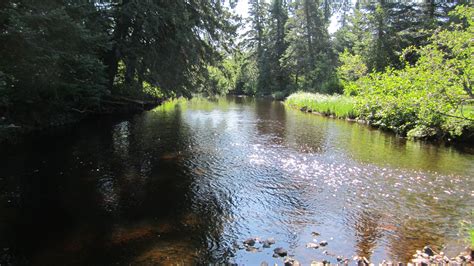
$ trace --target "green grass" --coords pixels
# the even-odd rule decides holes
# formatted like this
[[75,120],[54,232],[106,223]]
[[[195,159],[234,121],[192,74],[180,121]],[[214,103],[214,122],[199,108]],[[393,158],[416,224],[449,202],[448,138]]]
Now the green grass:
[[355,100],[350,97],[339,95],[327,95],[314,93],[302,92],[298,92],[292,94],[286,99],[285,104],[290,107],[308,111],[320,113],[324,115],[332,115],[341,118],[350,118],[352,119],[358,117],[354,107]]

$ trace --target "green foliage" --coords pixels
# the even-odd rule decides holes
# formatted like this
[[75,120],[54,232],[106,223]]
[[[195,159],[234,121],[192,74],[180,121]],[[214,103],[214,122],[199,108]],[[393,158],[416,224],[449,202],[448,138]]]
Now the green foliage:
[[106,62],[113,79],[118,70],[118,62],[123,61],[125,68],[124,82],[126,87],[140,89],[143,81],[159,86],[162,90],[188,96],[207,78],[207,67],[220,59],[217,45],[226,46],[235,28],[231,23],[232,18],[230,13],[221,5],[220,1],[202,1],[190,3],[186,1],[138,1],[124,0],[114,7],[111,18],[117,23],[113,30],[112,38],[115,44],[108,55]]
[[8,79],[3,78],[2,103],[10,102],[7,112],[11,114],[15,113],[39,111],[48,113],[71,108],[85,109],[99,107],[101,95],[105,92],[106,79],[104,66],[99,58],[100,53],[107,48],[107,36],[100,26],[91,24],[95,17],[95,9],[93,5],[88,3],[66,3],[62,1],[23,1],[19,4],[15,1],[8,2],[0,12],[0,16],[6,19],[1,28],[0,41],[0,69]]
[[[335,79],[335,57],[332,51],[330,41],[329,34],[327,28],[329,24],[324,15],[324,10],[318,1],[310,0],[294,1],[291,6],[291,16],[287,22],[288,33],[286,37],[288,44],[288,48],[281,59],[289,74],[290,78],[290,87],[291,91],[302,90],[319,92],[331,92],[330,88],[327,84],[333,82],[330,80]],[[325,87],[325,91],[321,88]]]
[[278,100],[276,101],[281,101],[285,100],[288,95],[288,93],[284,91],[277,91],[272,94],[273,99]]
[[337,70],[338,76],[342,82],[346,83],[358,80],[360,78],[366,75],[368,71],[368,69],[363,60],[362,56],[357,54],[355,55],[351,54],[347,49],[343,51],[345,52],[339,54],[339,58],[341,65]]
[[256,62],[252,60],[245,60],[241,66],[236,79],[236,83],[235,92],[238,94],[254,95],[257,93],[258,79],[258,70]]
[[83,113],[100,111],[109,96],[130,96],[141,99],[177,95],[189,95],[199,89],[206,79],[209,65],[217,66],[221,58],[220,50],[228,49],[235,29],[233,17],[220,1],[136,1],[132,0],[84,1],[56,0],[35,1],[31,0],[7,0],[0,3],[0,116],[8,115],[23,123],[37,124],[66,112]]
[[[466,26],[458,25],[453,25],[451,29],[439,30],[430,38],[431,43],[420,48],[412,47],[405,49],[404,54],[415,53],[419,56],[418,61],[413,65],[405,61],[405,68],[398,70],[388,68],[384,73],[376,72],[358,79],[347,87],[346,93],[357,94],[357,100],[356,109],[362,117],[370,121],[374,125],[392,130],[400,134],[415,138],[456,138],[474,130],[472,113],[463,111],[466,103],[472,101],[472,83],[474,59],[474,44],[472,40],[474,35],[472,19],[474,18],[473,7],[458,6],[451,14],[462,19],[466,22]],[[351,70],[349,64],[340,67],[342,73],[347,73],[347,69]]]
[[339,95],[333,95],[333,96],[321,94],[304,92],[298,92],[292,94],[286,99],[285,104],[290,107],[295,108],[306,111],[320,113],[324,115],[331,115],[335,116],[339,118],[356,118],[358,114],[354,108],[355,101],[350,97]]

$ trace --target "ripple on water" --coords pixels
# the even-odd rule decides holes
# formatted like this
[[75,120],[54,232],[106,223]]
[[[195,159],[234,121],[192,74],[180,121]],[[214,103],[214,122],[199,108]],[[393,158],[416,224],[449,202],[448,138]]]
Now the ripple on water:
[[[0,204],[2,213],[8,213],[8,218],[0,219],[0,236],[9,235],[8,242],[0,237],[0,244],[41,243],[33,254],[52,254],[65,264],[70,261],[97,264],[187,264],[223,262],[257,265],[264,261],[281,264],[282,260],[272,258],[273,248],[265,249],[258,246],[254,253],[235,247],[250,237],[275,238],[277,247],[284,248],[306,266],[313,260],[336,262],[336,257],[365,256],[377,262],[387,258],[397,261],[408,261],[415,250],[429,244],[438,249],[447,243],[460,242],[461,220],[469,220],[474,204],[474,182],[471,176],[473,156],[445,148],[413,144],[359,125],[293,112],[276,103],[251,99],[231,98],[202,106],[198,104],[158,110],[118,121],[110,121],[86,127],[79,134],[55,145],[60,149],[50,149],[51,144],[62,140],[40,141],[30,147],[14,149],[20,154],[10,157],[1,156],[3,175],[8,176],[8,190],[0,194],[2,202],[15,197],[16,205]],[[307,249],[306,244],[327,241],[329,245],[316,249]],[[25,220],[37,221],[41,232],[35,227],[19,226]],[[42,151],[39,159],[34,156],[36,150]],[[70,247],[67,253],[60,246]],[[48,264],[46,259],[38,264]]]

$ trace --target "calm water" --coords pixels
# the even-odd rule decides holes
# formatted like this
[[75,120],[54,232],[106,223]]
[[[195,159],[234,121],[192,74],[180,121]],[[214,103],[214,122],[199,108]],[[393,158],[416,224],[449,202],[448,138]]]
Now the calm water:
[[[304,265],[316,260],[336,261],[335,256],[366,256],[376,263],[382,260],[407,261],[416,250],[429,243],[438,249],[444,246],[451,255],[462,250],[467,235],[465,223],[473,223],[474,189],[474,155],[452,148],[407,141],[358,124],[330,119],[286,109],[281,103],[247,98],[227,98],[212,102],[198,101],[182,105],[167,105],[139,115],[119,118],[103,118],[26,140],[22,144],[0,147],[0,264],[69,265],[123,265],[232,262],[249,265],[258,265],[263,261],[282,264],[283,260],[272,257],[274,247],[284,247]],[[249,237],[274,238],[277,243],[270,248],[250,252],[236,247]],[[313,232],[318,232],[317,241],[326,240],[330,245],[316,250],[306,248],[306,243],[314,241]]]

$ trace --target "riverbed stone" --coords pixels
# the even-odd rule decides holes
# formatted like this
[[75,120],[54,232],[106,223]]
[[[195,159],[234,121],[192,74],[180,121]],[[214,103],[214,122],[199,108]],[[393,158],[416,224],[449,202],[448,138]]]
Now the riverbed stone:
[[301,266],[300,262],[293,258],[286,258],[284,261],[284,265],[287,266]]
[[429,246],[425,246],[423,249],[423,253],[427,254],[429,257],[434,256],[435,254],[431,247]]
[[244,245],[249,246],[254,246],[256,242],[256,239],[254,238],[248,238],[250,239],[245,239],[247,240],[243,241]]
[[328,242],[326,241],[322,241],[318,244],[323,247],[328,245]]
[[274,254],[276,254],[281,257],[284,257],[288,255],[288,253],[284,248],[280,247],[274,249]]
[[319,244],[311,242],[310,242],[306,244],[306,247],[309,248],[317,249],[319,248]]
[[260,243],[261,243],[263,248],[270,248],[271,246],[272,245],[276,243],[275,239],[271,238],[267,238],[269,239],[261,240]]

